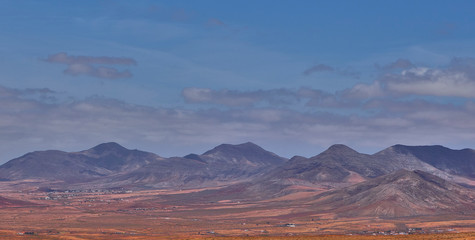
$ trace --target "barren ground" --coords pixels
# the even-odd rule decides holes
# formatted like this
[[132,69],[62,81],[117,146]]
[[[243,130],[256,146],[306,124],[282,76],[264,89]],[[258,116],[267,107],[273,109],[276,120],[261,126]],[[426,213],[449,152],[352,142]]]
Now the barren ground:
[[[312,209],[312,205],[298,204],[299,197],[308,197],[308,193],[295,194],[288,197],[276,199],[272,201],[252,202],[227,200],[213,201],[191,201],[183,194],[202,190],[178,191],[164,191],[156,190],[131,192],[120,190],[114,191],[72,192],[68,191],[42,192],[33,188],[20,191],[10,186],[0,184],[0,197],[31,202],[35,205],[0,207],[0,239],[148,239],[236,239],[246,237],[250,239],[400,239],[475,239],[475,216],[469,215],[387,219],[371,218],[338,218],[331,214],[322,214]],[[383,234],[398,234],[407,233],[411,235],[387,236]]]

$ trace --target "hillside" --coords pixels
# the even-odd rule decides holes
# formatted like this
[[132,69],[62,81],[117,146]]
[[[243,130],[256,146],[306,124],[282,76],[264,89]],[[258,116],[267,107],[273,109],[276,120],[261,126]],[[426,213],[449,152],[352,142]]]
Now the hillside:
[[414,171],[400,170],[393,173],[379,177],[348,187],[338,190],[331,191],[318,195],[313,203],[320,210],[334,212],[342,216],[358,216],[397,217],[427,215],[454,214],[473,214],[475,210],[475,192],[452,183],[433,175],[419,170]]
[[0,166],[0,178],[10,180],[35,179],[41,179],[54,181],[75,182],[82,182],[105,177],[115,173],[137,169],[162,158],[155,154],[134,150],[129,150],[116,143],[104,143],[85,151],[69,153],[55,150],[41,151],[33,152],[12,160]]

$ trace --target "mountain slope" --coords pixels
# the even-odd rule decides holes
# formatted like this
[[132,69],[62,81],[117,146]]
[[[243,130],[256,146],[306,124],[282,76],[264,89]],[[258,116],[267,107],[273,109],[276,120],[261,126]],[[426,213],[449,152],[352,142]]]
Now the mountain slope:
[[112,142],[100,144],[88,150],[79,152],[79,154],[83,155],[88,157],[86,163],[90,165],[107,169],[113,171],[128,171],[132,170],[137,169],[150,163],[163,159],[157,155],[152,153],[136,150],[131,150],[127,149],[116,143]]
[[[236,145],[226,144],[222,144],[208,151],[201,155],[194,154],[190,154],[182,158],[176,157],[165,159],[151,163],[146,166],[127,173],[114,175],[101,181],[107,182],[104,186],[123,186],[136,187],[159,188],[186,188],[216,186],[233,183],[240,181],[248,181],[253,179],[257,176],[284,163],[286,159],[278,156],[250,142]],[[94,184],[101,184],[98,180]]]
[[369,155],[359,153],[344,145],[338,144],[330,147],[325,151],[309,159],[301,159],[290,162],[286,168],[290,171],[286,171],[284,175],[291,176],[302,176],[306,180],[313,182],[321,181],[326,182],[341,182],[353,172],[365,177],[375,177],[386,173],[383,163],[376,161]]
[[206,160],[209,163],[220,163],[241,164],[248,165],[252,167],[261,166],[275,165],[280,164],[286,161],[286,159],[266,150],[255,144],[250,142],[235,145],[229,144],[222,144],[208,151],[201,155],[201,158]]
[[208,164],[208,169],[212,175],[217,175],[220,179],[233,178],[244,178],[267,171],[284,163],[288,159],[286,159],[264,149],[253,143],[249,142],[237,145],[223,144],[216,147],[215,148],[204,153],[199,157]]
[[324,189],[339,188],[360,182],[372,177],[380,176],[387,173],[384,162],[377,161],[370,155],[359,153],[345,145],[337,144],[330,147],[325,151],[313,157],[308,158],[297,156],[292,158],[280,167],[277,168],[262,178],[253,188],[258,189],[262,189],[267,186],[272,188],[275,192],[286,193],[285,189],[298,185],[319,189]]
[[376,156],[391,155],[391,158],[395,160],[400,159],[407,158],[412,156],[442,171],[452,174],[471,178],[475,178],[475,150],[471,149],[454,150],[441,146],[436,145],[434,146],[413,146],[395,145],[376,154]]
[[315,201],[311,202],[321,210],[335,212],[342,216],[362,216],[395,217],[426,215],[432,215],[448,213],[473,213],[475,210],[475,191],[465,188],[428,173],[421,171],[414,171],[400,170],[393,173],[379,177],[345,188],[324,193],[317,196]]
[[0,166],[0,178],[12,180],[31,179],[40,179],[70,182],[85,181],[96,178],[107,176],[120,171],[130,171],[141,167],[160,158],[160,157],[154,154],[133,150],[126,149],[116,143],[105,143],[85,151],[69,153],[55,150],[41,151],[33,152],[12,160]]
[[[276,191],[280,191],[290,186],[297,184],[305,186],[335,188],[339,188],[387,174],[401,169],[412,170],[420,170],[425,171],[451,181],[471,186],[475,186],[475,178],[471,178],[475,173],[475,151],[470,149],[460,150],[453,150],[437,146],[415,147],[410,147],[399,145],[391,147],[372,155],[359,153],[345,145],[337,144],[330,147],[325,151],[311,158],[295,157],[291,159],[280,167],[275,169],[262,180],[263,184],[268,186],[272,186]],[[255,186],[257,189],[262,187]]]
[[104,143],[84,151],[70,153],[59,151],[37,151],[12,160],[0,167],[0,179],[9,180],[38,179],[50,181],[61,181],[71,183],[86,183],[81,186],[90,187],[120,187],[125,186],[163,188],[210,186],[219,185],[228,181],[242,181],[251,178],[285,162],[285,158],[280,157],[252,143],[248,142],[240,145],[222,144],[200,155],[192,154],[182,157],[162,158],[154,154],[125,148],[116,143]]
[[122,172],[90,182],[86,183],[86,188],[112,188],[117,187],[136,188],[140,189],[147,188],[158,188],[162,189],[167,188],[174,188],[198,187],[208,180],[213,178],[207,171],[205,163],[191,159],[175,157],[171,158],[168,158],[153,162],[143,167],[127,172]]
[[249,142],[236,145],[222,144],[200,155],[190,154],[184,157],[162,158],[154,154],[125,148],[116,143],[104,143],[84,151],[69,153],[55,150],[33,152],[12,160],[0,167],[0,179],[7,180],[38,179],[71,183],[90,183],[98,187],[142,186],[149,188],[186,188],[227,185],[239,182],[249,181],[246,188],[254,195],[259,194],[268,196],[283,195],[296,191],[319,191],[344,187],[393,172],[401,169],[425,171],[451,181],[475,186],[474,170],[475,166],[475,151],[470,149],[453,150],[439,146],[412,147],[396,145],[372,155],[360,153],[344,145],[338,144],[331,146],[325,151],[311,158],[297,157],[288,160]]

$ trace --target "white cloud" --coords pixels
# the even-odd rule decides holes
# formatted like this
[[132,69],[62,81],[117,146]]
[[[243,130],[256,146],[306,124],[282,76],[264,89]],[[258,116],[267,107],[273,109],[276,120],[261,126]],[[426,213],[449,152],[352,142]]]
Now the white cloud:
[[408,68],[397,73],[386,73],[372,83],[363,83],[357,84],[350,88],[340,92],[341,100],[348,99],[372,100],[376,98],[397,99],[401,99],[408,96],[415,97],[452,97],[472,99],[475,98],[475,59],[465,59],[455,58],[448,66],[439,68],[417,67],[407,60],[399,60],[382,68],[393,69]]
[[470,59],[454,58],[447,67],[443,68],[414,67],[403,71],[398,74],[390,74],[385,76],[381,81],[385,82],[388,91],[400,94],[411,95],[436,96],[468,98],[475,98],[475,59]]
[[[447,96],[469,98],[475,98],[475,81],[468,79],[464,73],[456,72],[452,72],[432,71],[425,69],[418,69],[410,73],[415,73],[411,76],[406,73],[401,74],[404,80],[399,82],[395,81],[388,82],[388,89],[399,93],[434,96]],[[417,78],[410,78],[414,76]]]
[[409,77],[413,76],[422,77],[427,73],[431,70],[430,69],[426,67],[415,67],[410,69],[402,71],[402,74],[400,75]]

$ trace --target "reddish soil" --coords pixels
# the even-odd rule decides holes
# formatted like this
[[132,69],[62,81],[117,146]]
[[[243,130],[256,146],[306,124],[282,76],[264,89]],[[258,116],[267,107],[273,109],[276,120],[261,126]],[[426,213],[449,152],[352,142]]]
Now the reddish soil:
[[[0,205],[0,239],[7,239],[180,239],[240,239],[246,237],[250,239],[331,239],[475,239],[475,219],[474,215],[448,216],[431,216],[412,218],[381,219],[377,218],[338,218],[334,215],[315,211],[311,205],[299,204],[299,199],[308,197],[308,193],[298,193],[274,200],[250,202],[241,202],[228,199],[214,202],[195,201],[183,201],[185,191],[163,191],[157,190],[130,192],[126,191],[62,192],[42,192],[32,189],[20,191],[0,186]],[[383,234],[410,233],[413,235],[387,236]],[[185,192],[189,194],[195,194],[204,189]]]

